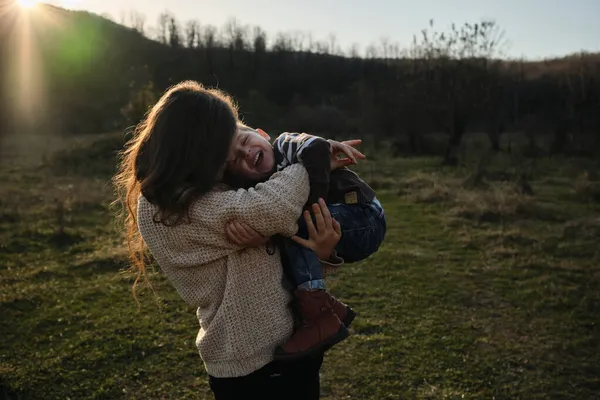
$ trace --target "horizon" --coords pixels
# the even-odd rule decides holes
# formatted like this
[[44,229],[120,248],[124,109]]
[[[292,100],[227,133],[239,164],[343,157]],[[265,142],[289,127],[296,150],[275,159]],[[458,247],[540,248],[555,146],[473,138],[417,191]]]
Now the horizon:
[[[391,2],[387,0],[374,0],[368,5],[354,1],[350,2],[307,0],[299,4],[288,1],[256,0],[251,4],[242,0],[200,1],[182,0],[145,2],[141,0],[55,0],[42,2],[67,9],[86,11],[111,19],[120,24],[127,25],[129,14],[134,11],[144,16],[147,36],[154,37],[149,28],[154,28],[161,13],[167,11],[173,14],[182,26],[189,20],[197,20],[202,24],[209,24],[220,28],[232,18],[246,26],[258,26],[265,30],[270,41],[279,33],[300,33],[306,36],[310,35],[316,40],[328,40],[333,34],[338,45],[345,53],[352,45],[358,45],[362,57],[371,44],[380,46],[384,40],[391,44],[397,44],[402,48],[408,47],[413,37],[429,26],[429,21],[434,20],[434,30],[447,31],[454,22],[458,27],[466,22],[474,23],[484,19],[495,21],[504,34],[503,58],[533,61],[562,57],[583,52],[600,52],[600,29],[596,22],[600,16],[600,3],[593,0],[577,0],[575,4],[557,0],[549,1],[531,0],[526,4],[520,4],[515,0],[508,0],[499,5],[492,1],[459,0],[451,5],[440,0],[431,0],[418,4],[413,4],[405,0]],[[411,12],[400,12],[408,8]]]

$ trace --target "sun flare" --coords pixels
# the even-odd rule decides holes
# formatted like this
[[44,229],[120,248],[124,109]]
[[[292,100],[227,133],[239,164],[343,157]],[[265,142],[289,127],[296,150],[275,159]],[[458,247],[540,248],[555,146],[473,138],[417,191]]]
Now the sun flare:
[[38,4],[39,2],[39,0],[17,0],[17,4],[18,3],[20,7],[25,8],[32,8]]

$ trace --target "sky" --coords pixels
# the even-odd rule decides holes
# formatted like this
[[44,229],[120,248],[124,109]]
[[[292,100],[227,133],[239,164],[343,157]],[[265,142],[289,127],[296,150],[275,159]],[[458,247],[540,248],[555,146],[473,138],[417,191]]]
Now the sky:
[[506,42],[503,53],[510,58],[542,59],[582,51],[600,51],[600,0],[361,0],[145,0],[53,0],[54,4],[73,9],[81,9],[100,14],[107,13],[117,22],[132,9],[145,15],[148,26],[155,26],[160,13],[167,10],[174,14],[181,22],[191,19],[220,27],[229,19],[234,17],[243,24],[262,27],[272,37],[278,32],[300,31],[310,33],[316,39],[326,39],[333,33],[339,45],[345,50],[355,43],[363,50],[371,43],[380,44],[383,38],[408,47],[414,34],[418,34],[433,18],[435,28],[442,31],[448,29],[453,22],[460,26],[463,22],[477,22],[482,18],[493,19],[504,30]]

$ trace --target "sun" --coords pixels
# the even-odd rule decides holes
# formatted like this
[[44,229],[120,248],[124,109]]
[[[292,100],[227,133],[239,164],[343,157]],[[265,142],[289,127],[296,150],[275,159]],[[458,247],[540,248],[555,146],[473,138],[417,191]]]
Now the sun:
[[17,4],[18,3],[20,7],[25,8],[32,8],[38,4],[39,2],[39,0],[17,0]]

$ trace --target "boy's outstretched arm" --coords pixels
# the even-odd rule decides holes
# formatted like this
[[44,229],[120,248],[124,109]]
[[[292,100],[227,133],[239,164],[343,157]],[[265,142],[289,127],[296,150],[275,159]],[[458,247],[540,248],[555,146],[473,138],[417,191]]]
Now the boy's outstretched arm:
[[278,150],[283,156],[289,164],[301,163],[305,167],[309,177],[310,191],[307,204],[313,204],[318,203],[319,198],[326,199],[329,189],[331,165],[331,146],[328,141],[320,137],[311,135],[304,133],[300,134],[296,133],[284,133],[276,139],[275,144]]

